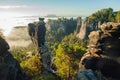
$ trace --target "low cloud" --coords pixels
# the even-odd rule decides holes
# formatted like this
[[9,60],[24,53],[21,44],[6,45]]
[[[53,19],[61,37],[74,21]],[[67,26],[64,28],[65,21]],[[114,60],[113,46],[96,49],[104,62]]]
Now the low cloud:
[[10,9],[23,8],[27,8],[29,6],[23,5],[12,5],[14,6],[10,5],[2,5],[1,7],[0,5],[0,9]]

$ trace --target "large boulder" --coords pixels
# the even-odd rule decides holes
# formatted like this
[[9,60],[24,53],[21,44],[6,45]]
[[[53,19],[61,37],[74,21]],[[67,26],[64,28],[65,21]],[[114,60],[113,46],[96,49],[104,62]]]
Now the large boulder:
[[119,77],[120,71],[120,46],[119,48],[120,42],[120,23],[116,23],[108,22],[109,23],[105,23],[101,25],[101,30],[91,32],[89,36],[89,41],[87,53],[83,55],[83,57],[81,59],[80,66],[80,70],[92,69],[92,70],[96,71],[96,70],[101,72],[103,76],[112,78],[116,80],[120,80],[120,75]]
[[9,49],[9,46],[7,42],[0,36],[0,55],[1,55]]
[[20,66],[17,60],[15,59],[14,58],[9,51],[8,52],[9,47],[8,43],[1,37],[0,38],[0,80],[32,80],[30,79],[29,79],[25,73],[24,73],[20,67]]
[[79,71],[78,75],[77,80],[98,80],[98,79],[95,74],[93,70],[89,69],[87,70]]
[[89,41],[88,50],[90,53],[94,53],[101,54],[112,57],[114,56],[115,57],[120,57],[120,52],[119,54],[120,50],[120,46],[119,48],[120,42],[120,25],[119,23],[115,23],[109,22],[107,23],[105,23],[101,25],[101,32],[100,30],[98,31],[94,31],[90,33],[89,37]]

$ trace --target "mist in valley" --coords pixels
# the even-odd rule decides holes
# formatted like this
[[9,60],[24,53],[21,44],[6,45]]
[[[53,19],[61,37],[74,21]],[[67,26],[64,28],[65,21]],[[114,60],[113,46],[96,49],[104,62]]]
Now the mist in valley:
[[10,46],[11,49],[17,47],[27,47],[31,42],[30,38],[28,34],[27,27],[23,27],[25,26],[21,27],[14,27],[11,31],[7,37],[5,37],[7,41]]

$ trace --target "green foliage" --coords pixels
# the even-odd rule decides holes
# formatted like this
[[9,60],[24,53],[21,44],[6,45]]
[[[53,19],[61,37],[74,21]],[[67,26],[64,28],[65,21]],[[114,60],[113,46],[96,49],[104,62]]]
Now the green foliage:
[[113,9],[111,8],[105,8],[107,9],[103,9],[94,13],[90,16],[89,15],[89,19],[93,19],[99,21],[101,21],[101,23],[106,22],[108,22],[115,21],[115,17],[113,13]]
[[15,58],[19,61],[17,62],[20,62],[24,60],[25,58],[25,54],[22,52],[24,52],[24,48],[20,47],[18,48],[16,48],[10,51],[12,53],[14,57]]
[[116,21],[119,22],[120,22],[120,11],[118,11],[116,17]]
[[61,42],[62,40],[65,36],[71,34],[69,33],[73,33],[76,28],[77,25],[76,22],[77,24],[76,19],[70,18],[71,19],[63,18],[59,18],[56,20],[50,20],[50,18],[46,24],[47,29],[46,36],[46,40],[47,42],[51,42],[51,45],[53,43],[54,45],[54,42]]
[[[45,77],[40,79],[41,80],[56,80],[56,77],[51,74],[49,75],[45,75]],[[35,80],[36,80],[36,79],[35,78]]]
[[14,47],[9,51],[13,54],[14,58],[16,58],[17,59],[19,63],[25,60],[26,60],[27,52],[31,51],[34,55],[36,53],[35,49],[36,50],[33,44],[31,44],[27,47]]
[[40,60],[40,57],[36,55],[34,56],[33,56],[30,58],[24,61],[22,61],[20,65],[21,65],[21,66],[27,74],[28,75],[33,79],[37,78],[35,77],[40,78],[39,74],[40,76],[42,69],[41,71],[42,67],[42,64]]
[[67,44],[71,45],[72,43],[73,47],[75,45],[86,47],[87,46],[87,42],[89,41],[82,41],[78,38],[77,38],[75,33],[71,33],[70,35],[64,37],[64,40],[63,38],[62,43],[66,44],[67,46]]
[[57,49],[56,50],[56,58],[55,63],[57,68],[58,74],[60,77],[66,80],[67,79],[69,79],[76,75],[76,74],[78,71],[78,66],[80,59],[85,52],[86,52],[86,48],[80,45],[78,44],[80,44],[76,37],[72,36],[74,35],[73,34],[69,35],[70,36],[64,38],[61,44],[59,44]]
[[[80,59],[85,52],[86,52],[86,48],[87,44],[88,41],[83,41],[79,40],[76,36],[77,35],[73,33],[76,28],[76,23],[77,23],[75,19],[71,18],[72,19],[61,18],[56,19],[58,20],[48,20],[47,24],[52,24],[48,26],[50,27],[46,33],[46,42],[50,45],[50,49],[52,56],[52,57],[56,57],[55,64],[57,68],[57,73],[61,78],[65,80],[69,80],[72,79],[73,75],[74,77],[78,71],[78,68]],[[41,59],[39,56],[35,55],[36,51],[36,49],[34,45],[31,44],[27,47],[13,47],[10,51],[13,55],[19,62],[24,71],[33,79],[31,80],[56,80],[55,76],[51,74],[52,75],[42,75],[42,62],[39,60]],[[113,15],[113,9],[111,8],[107,8],[96,12],[97,13],[94,13],[90,16],[87,18],[99,21],[101,21],[101,23],[111,21],[115,21],[115,18],[116,20],[116,21],[120,22],[120,10],[117,14],[117,15]],[[32,52],[34,56],[30,57],[32,58],[27,58],[27,52]],[[23,28],[21,27],[16,27],[21,29]],[[0,33],[0,36],[4,34]],[[116,16],[116,18],[114,17]],[[44,76],[46,77],[43,77]]]
[[[31,77],[32,80],[56,80],[56,79],[54,75],[50,75],[46,76],[47,75],[42,75],[42,72],[41,74],[43,67],[40,56],[34,54],[37,52],[35,51],[36,49],[34,45],[31,44],[27,47],[14,47],[9,51],[13,54],[14,58],[16,58],[18,60],[21,66],[21,67],[26,74],[27,72],[27,75]],[[33,54],[34,55],[30,58],[27,58],[27,54],[26,53],[28,52],[32,52]],[[44,76],[46,77],[43,77]]]
[[55,63],[58,71],[58,75],[62,77],[63,78],[67,79],[68,78],[72,78],[72,76],[75,76],[76,72],[77,74],[79,61],[81,57],[85,52],[85,48],[79,46],[75,46],[69,45],[60,44],[58,47],[58,49],[56,51],[56,59]]
[[77,25],[76,24],[77,22],[75,21],[77,20],[72,18],[70,19],[63,18],[59,18],[56,20],[51,20],[50,18],[46,24],[47,29],[46,34],[46,42],[50,45],[51,53],[52,51],[52,56],[55,56],[55,51],[57,48],[58,44],[62,41],[64,37],[72,33],[73,33],[76,28]]

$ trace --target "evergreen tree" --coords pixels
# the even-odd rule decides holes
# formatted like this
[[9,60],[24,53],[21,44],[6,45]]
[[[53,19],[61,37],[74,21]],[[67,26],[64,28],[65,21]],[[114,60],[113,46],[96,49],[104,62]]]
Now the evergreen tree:
[[113,13],[113,9],[111,8],[105,8],[107,9],[103,9],[94,13],[90,16],[89,15],[89,19],[98,20],[96,21],[101,21],[101,23],[105,22],[109,22],[114,21],[114,17],[115,17]]

